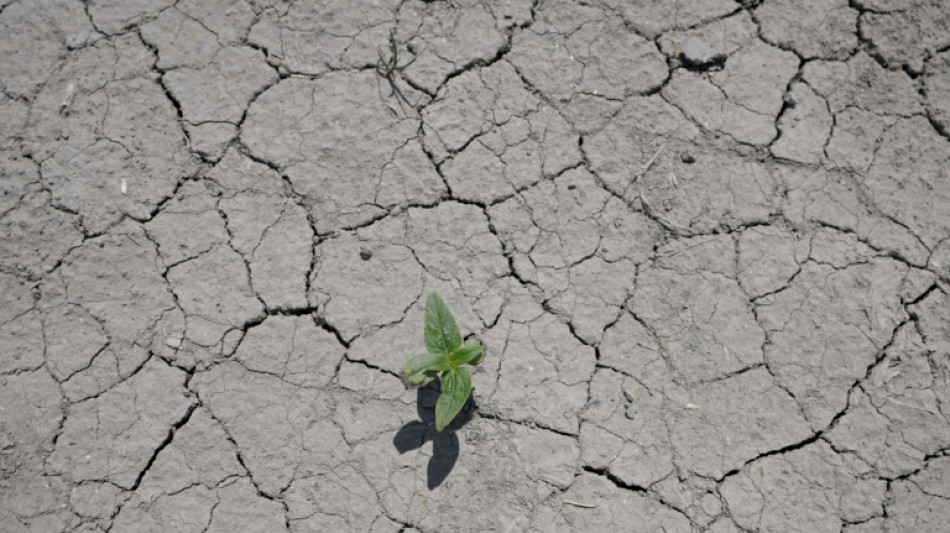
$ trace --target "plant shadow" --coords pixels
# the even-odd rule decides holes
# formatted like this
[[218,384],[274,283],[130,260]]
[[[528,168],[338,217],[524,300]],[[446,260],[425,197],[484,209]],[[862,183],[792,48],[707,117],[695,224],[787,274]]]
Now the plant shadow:
[[460,453],[460,443],[456,432],[472,419],[476,408],[471,395],[460,412],[450,425],[444,428],[442,432],[436,432],[434,408],[440,391],[433,385],[417,388],[417,409],[420,420],[407,423],[397,432],[392,442],[400,454],[421,448],[426,442],[433,441],[433,454],[429,461],[427,471],[427,489],[432,490],[442,484],[454,468]]

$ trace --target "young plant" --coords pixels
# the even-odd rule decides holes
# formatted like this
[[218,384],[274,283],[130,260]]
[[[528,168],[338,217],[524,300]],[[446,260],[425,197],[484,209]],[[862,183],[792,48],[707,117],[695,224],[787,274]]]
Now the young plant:
[[437,431],[441,432],[458,414],[468,399],[472,388],[471,373],[462,365],[476,365],[482,360],[483,348],[474,338],[462,343],[462,338],[453,316],[437,293],[433,292],[427,297],[426,306],[424,336],[427,353],[411,358],[404,366],[402,371],[411,384],[421,386],[428,384],[439,375],[441,380],[441,393],[437,401],[435,409]]
[[393,33],[391,31],[390,36],[390,56],[387,60],[384,55],[382,49],[378,47],[379,63],[378,61],[377,68],[381,75],[392,81],[394,75],[403,71],[416,61],[415,56],[408,62],[400,65],[399,60],[397,43]]

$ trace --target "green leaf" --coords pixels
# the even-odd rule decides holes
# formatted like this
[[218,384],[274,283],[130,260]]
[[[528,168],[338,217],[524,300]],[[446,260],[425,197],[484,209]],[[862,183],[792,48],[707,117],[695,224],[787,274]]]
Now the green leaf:
[[461,345],[461,335],[453,317],[451,313],[437,293],[431,292],[427,298],[424,336],[427,350],[434,355],[442,355],[446,356],[458,349]]
[[409,384],[416,386],[423,387],[427,385],[433,381],[438,375],[438,371],[424,371],[413,376],[408,378]]
[[436,423],[436,429],[440,432],[456,417],[468,399],[472,387],[471,376],[468,370],[464,367],[442,373],[442,390],[435,407]]
[[[466,364],[473,365],[478,365],[482,361],[484,354],[483,350],[479,352],[478,356]],[[465,346],[471,345],[475,345],[481,347],[481,345],[478,340],[474,339],[470,339],[465,342]]]
[[468,364],[473,365],[480,361],[483,352],[483,348],[475,339],[466,342],[464,346],[453,352],[448,357],[448,363],[452,370]]
[[402,371],[406,378],[414,385],[425,385],[432,381],[438,372],[451,369],[447,357],[427,353],[411,358],[404,366]]

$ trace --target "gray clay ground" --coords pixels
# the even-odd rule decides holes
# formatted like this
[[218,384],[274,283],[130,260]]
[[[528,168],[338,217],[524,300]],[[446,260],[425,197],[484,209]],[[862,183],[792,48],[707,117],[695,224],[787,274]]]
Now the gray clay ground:
[[[950,532],[950,4],[944,0],[453,0],[0,0],[0,530],[6,532],[517,532]],[[443,435],[432,428],[435,386],[416,393],[397,377],[403,361],[422,350],[423,301],[428,291],[439,290],[462,324],[488,347],[475,379],[474,405]],[[376,74],[377,49],[392,33],[418,60],[390,83]]]

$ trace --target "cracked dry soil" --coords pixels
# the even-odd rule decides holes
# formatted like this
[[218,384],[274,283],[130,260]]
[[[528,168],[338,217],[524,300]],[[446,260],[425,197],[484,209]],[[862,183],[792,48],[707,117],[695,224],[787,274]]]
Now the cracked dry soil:
[[[665,532],[950,532],[950,3],[943,0],[336,0],[0,0],[0,529],[5,533],[406,531]],[[432,428],[435,389],[407,390],[397,375],[402,363],[421,349],[424,294],[440,290],[462,325],[488,347],[467,413],[442,435]],[[377,49],[392,33],[418,61],[393,80],[402,96],[376,73]],[[684,62],[682,44],[716,57],[715,62]]]

